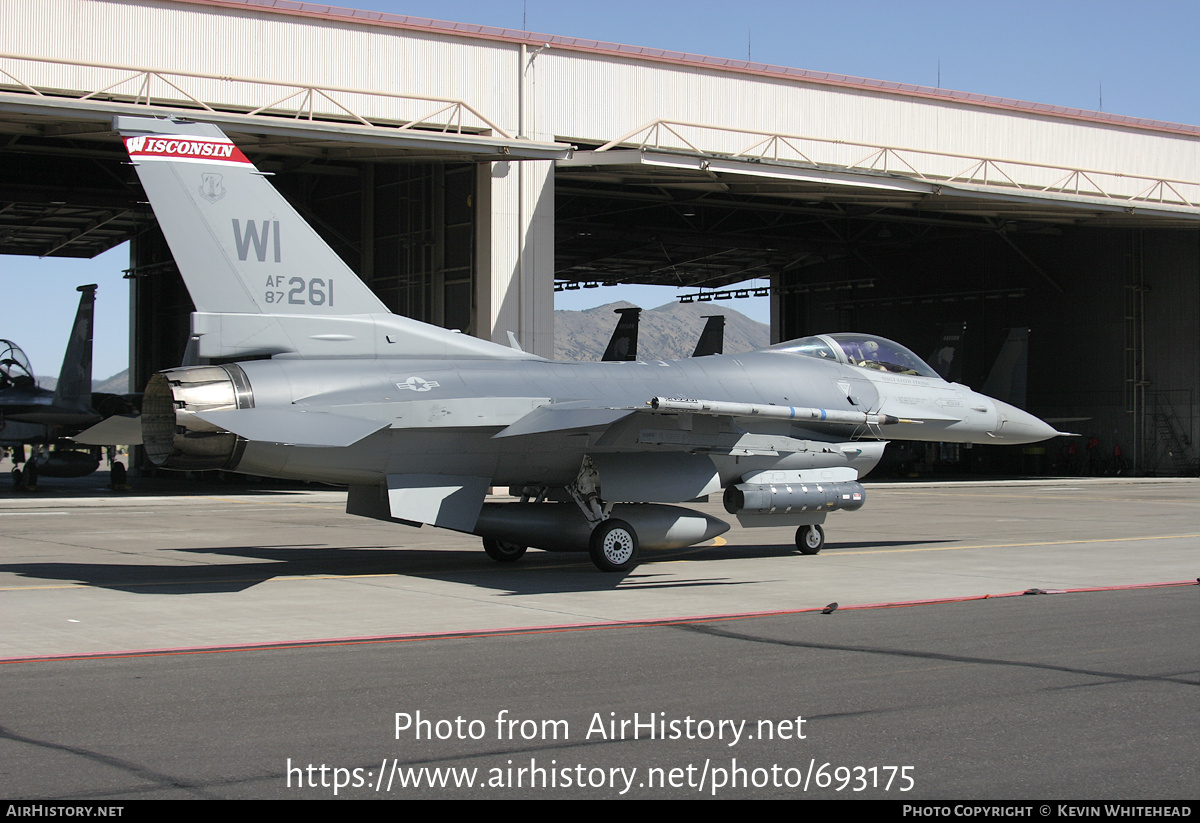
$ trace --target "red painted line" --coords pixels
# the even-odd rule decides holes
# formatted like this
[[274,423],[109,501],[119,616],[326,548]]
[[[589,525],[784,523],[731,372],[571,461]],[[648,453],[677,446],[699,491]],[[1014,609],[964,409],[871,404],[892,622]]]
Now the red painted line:
[[[456,639],[496,638],[529,635],[675,626],[820,612],[827,607],[818,606],[809,608],[706,615],[650,620],[508,628],[504,629],[317,639],[263,643],[132,650],[78,654],[42,655],[0,658],[0,665],[20,663],[86,661],[258,651],[268,651]],[[1006,593],[839,606],[837,611],[910,607],[1022,596],[1033,593],[1082,593],[1200,585],[1199,579],[1141,584],[1049,590],[1034,589]]]
[[[124,660],[133,657],[159,657],[200,654],[226,654],[235,651],[274,651],[292,649],[315,649],[345,645],[368,645],[382,643],[406,643],[530,635],[553,635],[557,633],[581,631],[606,631],[614,629],[652,629],[657,626],[682,626],[703,623],[719,623],[726,620],[746,620],[823,611],[824,605],[807,608],[791,608],[760,612],[736,612],[728,614],[700,614],[679,618],[663,618],[656,620],[627,620],[616,623],[585,623],[542,626],[519,626],[508,629],[487,629],[476,631],[456,631],[358,637],[337,637],[268,643],[251,643],[228,645],[198,645],[191,647],[160,649],[136,649],[79,654],[49,655],[34,655],[19,657],[0,657],[0,663],[60,662],[79,660]],[[1162,583],[1141,583],[1070,589],[1029,589],[998,594],[987,594],[958,597],[937,597],[927,600],[905,600],[838,607],[838,612],[872,608],[901,608],[994,599],[998,597],[1017,597],[1029,594],[1081,594],[1090,591],[1116,591],[1134,589],[1155,589],[1200,584],[1200,578],[1193,581],[1173,581]]]

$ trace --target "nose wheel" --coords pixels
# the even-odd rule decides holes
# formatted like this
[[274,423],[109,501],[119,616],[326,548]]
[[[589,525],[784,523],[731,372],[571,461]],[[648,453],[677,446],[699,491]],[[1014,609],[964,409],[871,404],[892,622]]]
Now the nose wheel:
[[598,524],[590,534],[589,553],[592,561],[602,572],[624,572],[636,567],[639,545],[636,533],[632,526],[623,520],[610,518]]
[[803,555],[817,555],[825,545],[825,539],[823,529],[820,525],[805,525],[799,527],[796,533],[795,540],[797,548]]

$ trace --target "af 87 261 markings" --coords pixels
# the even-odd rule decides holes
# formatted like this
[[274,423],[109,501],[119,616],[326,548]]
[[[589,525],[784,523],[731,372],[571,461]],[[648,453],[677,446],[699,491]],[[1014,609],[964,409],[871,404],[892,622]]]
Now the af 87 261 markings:
[[278,276],[267,276],[264,294],[264,301],[269,304],[327,306],[332,306],[334,299],[334,279],[292,277]]

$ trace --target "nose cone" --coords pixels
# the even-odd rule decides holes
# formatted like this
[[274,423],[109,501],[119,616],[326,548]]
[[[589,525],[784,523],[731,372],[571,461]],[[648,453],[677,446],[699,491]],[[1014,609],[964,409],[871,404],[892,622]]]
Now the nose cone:
[[990,433],[1001,442],[1011,444],[1023,444],[1039,442],[1058,435],[1054,427],[1029,413],[1000,401],[994,401],[998,420],[997,429]]

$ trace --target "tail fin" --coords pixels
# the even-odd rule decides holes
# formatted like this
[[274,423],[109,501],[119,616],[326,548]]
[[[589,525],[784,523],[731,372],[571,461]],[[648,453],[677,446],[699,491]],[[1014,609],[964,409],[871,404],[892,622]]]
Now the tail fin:
[[601,361],[636,361],[637,343],[640,315],[642,309],[637,307],[627,307],[613,310],[620,316]]
[[1009,328],[1009,334],[981,390],[982,393],[1022,409],[1026,407],[1026,388],[1028,365],[1028,351],[1029,329],[1025,327]]
[[81,295],[69,342],[63,360],[54,394],[53,402],[56,407],[71,408],[92,411],[92,364],[95,293],[98,285],[91,284],[77,287]]
[[949,382],[962,382],[966,329],[966,321],[960,321],[942,325],[938,344],[934,352],[927,361],[942,378]]
[[724,315],[708,315],[706,321],[706,325],[702,331],[692,356],[695,357],[706,356],[723,353],[724,326],[726,319]]
[[231,357],[262,354],[319,357],[425,356],[430,357],[533,357],[495,344],[390,314],[384,305],[315,232],[216,125],[124,116],[115,118],[114,125],[122,137],[197,310],[193,317],[193,333],[199,336],[198,357]]

